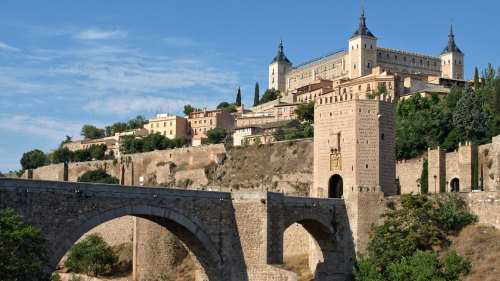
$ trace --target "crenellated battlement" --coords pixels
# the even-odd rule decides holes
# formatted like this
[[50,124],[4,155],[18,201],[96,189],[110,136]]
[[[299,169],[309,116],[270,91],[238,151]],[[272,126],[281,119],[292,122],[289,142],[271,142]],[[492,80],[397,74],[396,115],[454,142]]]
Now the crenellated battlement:
[[370,101],[368,100],[380,101],[389,103],[394,104],[396,103],[396,99],[390,95],[384,94],[375,97],[375,99],[360,99],[358,95],[352,94],[344,94],[342,95],[338,95],[326,97],[322,97],[318,98],[314,108],[316,108],[321,105],[338,103],[355,100],[359,100]]

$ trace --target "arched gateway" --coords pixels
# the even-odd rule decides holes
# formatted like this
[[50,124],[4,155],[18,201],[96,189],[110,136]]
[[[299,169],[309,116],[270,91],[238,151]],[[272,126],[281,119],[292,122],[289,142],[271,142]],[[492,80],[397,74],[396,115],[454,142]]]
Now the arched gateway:
[[330,198],[342,198],[343,194],[343,181],[341,176],[337,174],[336,174],[332,176],[329,181],[328,196]]

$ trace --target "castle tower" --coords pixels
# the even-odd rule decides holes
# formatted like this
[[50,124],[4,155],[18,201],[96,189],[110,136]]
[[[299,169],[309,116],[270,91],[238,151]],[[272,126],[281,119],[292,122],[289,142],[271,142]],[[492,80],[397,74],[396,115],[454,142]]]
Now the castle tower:
[[442,69],[441,72],[442,77],[458,79],[464,79],[464,54],[460,50],[455,43],[454,38],[453,30],[451,25],[450,30],[448,43],[440,55]]
[[315,197],[330,198],[341,198],[350,193],[355,193],[367,189],[371,191],[383,191],[385,195],[395,194],[395,166],[396,162],[395,141],[395,101],[390,97],[385,95],[372,99],[358,100],[353,94],[321,99],[316,101],[314,134],[315,138],[314,145],[314,183],[310,194]]
[[278,90],[281,92],[286,92],[286,77],[285,72],[287,69],[292,67],[292,64],[284,54],[283,50],[283,46],[281,36],[280,38],[280,42],[278,46],[278,53],[273,59],[269,66],[269,89],[273,88]]
[[377,39],[366,26],[366,20],[364,14],[364,9],[362,8],[359,26],[350,39],[348,40],[349,44],[349,78],[351,79],[371,74],[372,70],[377,64],[376,48]]

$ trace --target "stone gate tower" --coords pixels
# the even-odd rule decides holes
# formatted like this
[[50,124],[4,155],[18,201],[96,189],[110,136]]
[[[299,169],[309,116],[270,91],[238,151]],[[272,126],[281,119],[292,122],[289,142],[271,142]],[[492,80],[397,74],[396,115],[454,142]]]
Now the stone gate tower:
[[283,46],[281,36],[280,38],[280,42],[278,46],[278,53],[273,59],[269,66],[269,89],[273,88],[278,90],[281,92],[286,92],[286,76],[285,74],[286,70],[292,67],[292,64],[284,54],[283,50]]
[[314,183],[310,195],[325,198],[341,198],[348,193],[364,188],[380,190],[386,195],[395,194],[395,167],[396,163],[395,142],[395,102],[391,97],[383,95],[374,99],[357,99],[356,95],[351,94],[340,96],[322,98],[316,101],[314,133],[315,137],[314,146]]

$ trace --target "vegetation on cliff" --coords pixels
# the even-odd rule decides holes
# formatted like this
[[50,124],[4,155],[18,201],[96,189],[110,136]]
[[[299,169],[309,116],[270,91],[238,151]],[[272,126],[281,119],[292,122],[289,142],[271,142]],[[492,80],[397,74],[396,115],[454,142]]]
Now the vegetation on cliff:
[[123,152],[128,153],[136,153],[147,152],[157,150],[161,150],[174,148],[178,148],[182,147],[188,143],[188,137],[184,136],[178,138],[170,139],[160,134],[159,132],[151,134],[141,137],[132,136],[132,135],[127,136],[123,136],[122,143],[122,148]]
[[453,87],[448,95],[440,99],[436,93],[432,93],[430,97],[422,98],[418,92],[411,97],[398,102],[396,110],[396,150],[398,159],[407,159],[415,157],[423,152],[428,148],[434,148],[438,146],[448,150],[453,150],[457,148],[459,142],[469,140],[477,144],[482,144],[490,142],[492,137],[500,134],[500,78],[491,65],[483,71],[484,81],[483,85],[474,89],[469,85],[463,88]]
[[118,184],[119,182],[117,178],[110,175],[106,173],[106,171],[102,169],[98,169],[96,170],[92,170],[85,173],[79,177],[77,178],[77,182],[99,183],[110,184]]
[[24,223],[19,220],[20,216],[16,214],[10,209],[0,209],[0,276],[1,280],[11,281],[32,280],[48,280],[48,276],[43,273],[43,267],[48,264],[46,249],[47,240],[41,231],[31,226]]
[[[435,201],[425,194],[419,195],[406,194],[401,196],[400,207],[382,215],[384,221],[382,225],[372,227],[367,257],[360,256],[355,262],[354,273],[356,280],[432,280],[454,280],[458,280],[459,275],[468,273],[471,266],[469,262],[454,252],[450,252],[440,259],[434,249],[438,247],[444,247],[450,243],[446,235],[456,234],[464,227],[473,223],[477,220],[476,216],[468,212],[464,203],[456,194],[448,195]],[[395,205],[389,204],[389,208]]]

